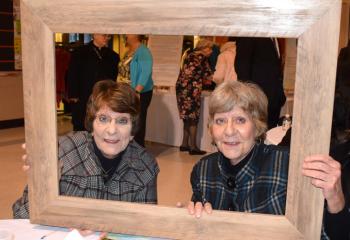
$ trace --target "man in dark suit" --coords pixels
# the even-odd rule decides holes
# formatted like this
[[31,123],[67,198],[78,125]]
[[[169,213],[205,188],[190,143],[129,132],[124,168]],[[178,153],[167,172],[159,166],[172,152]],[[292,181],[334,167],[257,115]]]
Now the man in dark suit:
[[269,38],[250,38],[238,37],[240,38],[235,38],[237,50],[235,62],[235,69],[239,80],[253,82],[260,86],[268,98],[268,129],[276,127],[280,116],[280,111],[286,100],[283,88],[283,82],[281,62],[279,50],[277,42],[275,39]]
[[72,122],[74,131],[80,131],[85,130],[84,123],[86,112],[86,105],[94,84],[98,81],[107,79],[116,80],[118,73],[118,64],[120,59],[118,54],[111,49],[106,47],[111,36],[107,34],[93,34],[93,39],[90,43],[80,47],[74,51],[68,68],[67,79],[68,97],[71,104],[72,112]]

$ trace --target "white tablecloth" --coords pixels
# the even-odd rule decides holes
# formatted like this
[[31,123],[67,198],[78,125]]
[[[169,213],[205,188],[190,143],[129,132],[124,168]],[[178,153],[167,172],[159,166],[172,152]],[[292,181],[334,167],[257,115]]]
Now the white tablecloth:
[[[9,220],[0,220],[0,229],[9,231],[13,234],[14,238],[13,240],[41,240],[39,239],[48,240],[64,240],[69,233],[69,230],[66,228],[55,227],[39,225],[34,224],[30,224],[29,220],[25,219],[15,220],[11,219]],[[113,238],[120,240],[132,240],[130,239],[139,240],[150,240],[152,239],[157,240],[161,240],[158,238],[152,238],[136,236],[117,234],[113,234]],[[86,240],[98,240],[99,233],[94,234],[84,238]]]
[[287,131],[285,130],[283,130],[282,126],[278,126],[278,127],[273,128],[268,131],[267,131],[266,135],[265,144],[270,145],[277,145],[281,142]]
[[[182,142],[183,132],[183,123],[179,116],[177,105],[175,92],[167,91],[169,92],[160,92],[154,91],[151,103],[148,110],[146,130],[146,140],[148,141],[160,143],[173,146],[180,146]],[[216,148],[211,143],[211,137],[207,128],[209,113],[208,106],[209,92],[202,92],[201,112],[200,121],[199,120],[197,135],[197,146],[202,150],[210,152],[216,151]]]

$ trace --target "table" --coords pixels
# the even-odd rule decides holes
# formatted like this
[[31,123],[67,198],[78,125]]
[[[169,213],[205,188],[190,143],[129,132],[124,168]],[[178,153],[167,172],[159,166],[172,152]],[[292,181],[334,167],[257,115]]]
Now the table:
[[273,128],[266,132],[266,138],[264,143],[268,145],[277,145],[281,142],[283,138],[286,134],[287,130],[284,130],[282,126],[278,126],[278,127]]
[[[39,225],[35,224],[30,224],[29,219],[9,219],[7,220],[0,220],[0,229],[4,229],[9,231],[15,236],[14,240],[38,240],[42,239],[47,240],[62,240],[66,238],[70,231],[66,228]],[[130,240],[134,239],[141,240],[161,240],[158,238],[152,238],[137,236],[118,234],[112,234],[112,236],[119,240]],[[97,240],[100,233],[96,233],[96,234],[88,236],[82,239],[89,240]]]
[[[183,121],[179,118],[175,90],[171,88],[170,90],[164,91],[154,91],[151,103],[148,110],[146,129],[146,135],[145,139],[148,141],[155,142],[178,147],[182,144],[183,130]],[[197,133],[197,145],[200,149],[208,152],[212,152],[216,151],[216,147],[211,144],[212,140],[208,128],[208,120],[209,114],[208,103],[210,92],[204,91],[202,92],[201,113]]]

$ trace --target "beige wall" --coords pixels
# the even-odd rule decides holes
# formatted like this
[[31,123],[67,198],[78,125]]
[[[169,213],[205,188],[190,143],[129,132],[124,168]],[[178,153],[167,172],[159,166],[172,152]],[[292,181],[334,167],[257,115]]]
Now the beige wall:
[[286,51],[284,70],[284,89],[287,91],[294,91],[295,79],[296,72],[297,44],[297,40],[295,39],[286,39],[285,44],[286,42],[285,51]]
[[24,117],[23,102],[23,96],[22,75],[22,71],[16,72],[0,72],[0,121],[7,120],[23,118]]
[[339,50],[342,48],[347,46],[349,37],[349,18],[350,4],[350,0],[343,0],[342,8],[341,23],[340,35],[339,46]]

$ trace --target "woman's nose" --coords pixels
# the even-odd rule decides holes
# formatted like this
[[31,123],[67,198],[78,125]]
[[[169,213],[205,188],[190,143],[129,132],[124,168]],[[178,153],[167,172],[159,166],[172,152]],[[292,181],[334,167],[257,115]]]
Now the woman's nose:
[[107,130],[106,128],[107,133],[111,135],[117,133],[117,127],[118,129],[116,122],[115,124],[114,120],[113,120],[107,124]]
[[231,120],[229,120],[226,125],[224,133],[226,134],[224,135],[230,136],[234,135],[236,131],[236,127],[233,121]]

